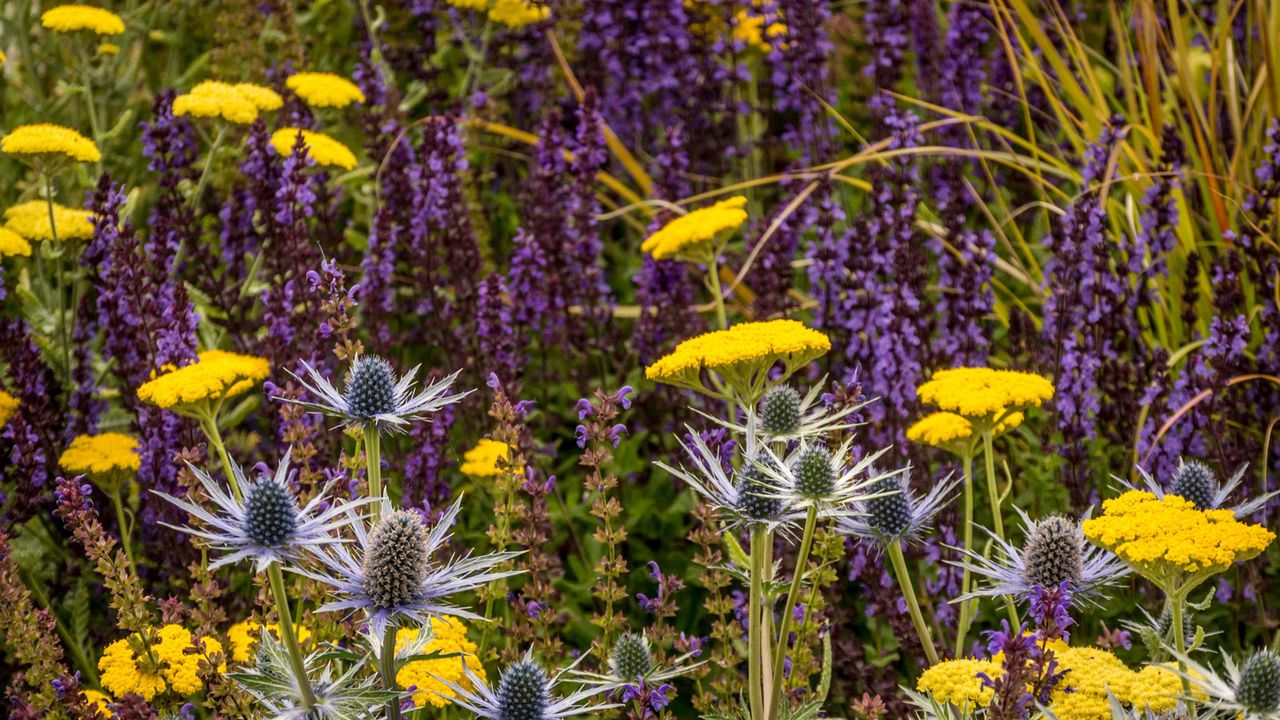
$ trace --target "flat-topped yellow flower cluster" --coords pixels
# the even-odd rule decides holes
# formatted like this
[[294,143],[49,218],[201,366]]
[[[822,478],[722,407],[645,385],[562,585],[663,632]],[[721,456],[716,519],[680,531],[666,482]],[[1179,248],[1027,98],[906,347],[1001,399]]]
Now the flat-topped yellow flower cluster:
[[267,87],[250,83],[233,84],[215,80],[208,80],[200,82],[188,92],[174,98],[173,113],[177,116],[189,116],[205,118],[220,118],[235,124],[250,124],[256,120],[260,112],[276,110],[283,106],[283,100],[279,94]]
[[286,157],[292,155],[299,133],[302,137],[302,142],[307,150],[307,155],[319,165],[335,166],[347,170],[353,169],[357,161],[353,152],[346,146],[329,135],[304,129],[289,127],[275,131],[270,138],[270,143],[277,153]]
[[101,158],[101,154],[94,141],[71,128],[51,123],[39,123],[16,127],[0,140],[0,150],[7,154],[22,156],[62,156],[78,162],[98,162]]
[[[462,688],[470,688],[471,684],[463,667],[479,677],[484,677],[484,668],[475,654],[478,647],[466,637],[467,628],[459,619],[447,617],[432,617],[430,625],[431,638],[419,654],[426,655],[437,654],[439,658],[406,663],[396,674],[397,683],[403,688],[414,688],[414,702],[417,707],[425,706],[444,707],[455,693],[442,681],[447,681]],[[396,650],[401,651],[405,645],[417,639],[422,631],[417,628],[402,628],[396,631]]]
[[[1148,708],[1155,714],[1173,709],[1182,690],[1180,678],[1170,666],[1148,665],[1135,672],[1110,651],[1092,647],[1069,647],[1060,641],[1052,641],[1046,646],[1053,654],[1065,676],[1052,695],[1049,708],[1059,720],[1112,720],[1109,693],[1121,702],[1143,712]],[[989,705],[993,696],[992,688],[984,686],[983,676],[993,680],[1003,675],[1002,658],[998,655],[990,659],[963,658],[939,663],[925,670],[917,682],[917,689],[928,694],[938,701],[971,711]]]
[[80,240],[87,240],[93,237],[94,229],[91,212],[64,206],[56,203],[52,204],[52,223],[50,216],[50,206],[43,200],[33,200],[10,207],[4,211],[5,224],[4,228],[30,241],[51,241],[55,239],[55,229],[57,241]]
[[139,443],[135,438],[123,434],[109,432],[96,435],[80,435],[74,438],[59,459],[59,465],[69,473],[88,475],[101,475],[114,472],[137,472],[140,468],[140,459],[137,451]]
[[648,237],[641,245],[641,250],[649,254],[656,260],[679,259],[701,262],[710,262],[710,245],[720,234],[737,228],[745,222],[748,216],[745,207],[747,200],[744,196],[735,196],[676,218]]
[[53,31],[66,33],[84,30],[100,35],[117,35],[125,32],[125,25],[121,17],[105,9],[81,4],[68,4],[52,8],[44,12],[41,17],[42,26]]
[[1113,552],[1145,577],[1157,582],[1182,573],[1205,577],[1224,571],[1234,563],[1257,557],[1276,536],[1263,526],[1244,523],[1236,519],[1232,510],[1200,510],[1191,502],[1175,495],[1166,495],[1161,499],[1146,491],[1134,490],[1104,502],[1102,516],[1085,520],[1081,529],[1090,541]]
[[[253,649],[259,641],[262,627],[260,623],[250,619],[246,619],[232,625],[227,632],[227,638],[231,647],[230,658],[234,663],[248,663],[252,657]],[[311,637],[311,632],[305,626],[295,625],[294,629],[298,642],[305,645]],[[274,637],[279,638],[280,629],[278,624],[272,623],[267,625],[267,629]]]
[[325,107],[342,108],[355,103],[363,103],[366,99],[364,94],[355,83],[339,75],[325,72],[302,72],[287,77],[286,86],[311,107]]
[[705,370],[716,373],[738,390],[741,399],[752,401],[767,372],[778,362],[782,362],[787,375],[829,351],[832,346],[827,336],[793,319],[737,324],[725,330],[711,332],[683,341],[670,353],[646,368],[645,373],[648,379],[702,391],[701,372]]
[[506,443],[488,438],[481,438],[476,446],[464,453],[463,462],[460,468],[461,472],[472,477],[493,477],[500,473],[499,461],[507,461],[513,449]]
[[[954,413],[941,411],[930,414],[914,424],[907,431],[907,436],[910,441],[925,444],[936,447],[945,448],[971,440],[975,437],[973,423],[964,417]],[[1016,411],[1004,417],[995,428],[996,435],[1015,429],[1020,426],[1024,419],[1023,413]]]
[[199,354],[197,362],[165,372],[139,387],[137,394],[142,401],[166,409],[182,410],[209,401],[216,401],[240,395],[267,378],[270,368],[266,359],[219,350],[209,350]]
[[916,390],[921,401],[937,406],[944,411],[948,411],[973,419],[983,418],[994,421],[1011,409],[1040,406],[1054,396],[1054,386],[1048,379],[1034,373],[978,367],[965,367],[938,371]]
[[150,653],[145,650],[142,633],[109,644],[99,662],[102,687],[117,697],[134,692],[149,701],[157,695],[168,690],[180,695],[190,695],[203,687],[198,672],[202,660],[207,662],[215,655],[221,655],[223,651],[220,643],[212,637],[194,638],[191,632],[178,625],[171,624],[156,630],[145,630]]

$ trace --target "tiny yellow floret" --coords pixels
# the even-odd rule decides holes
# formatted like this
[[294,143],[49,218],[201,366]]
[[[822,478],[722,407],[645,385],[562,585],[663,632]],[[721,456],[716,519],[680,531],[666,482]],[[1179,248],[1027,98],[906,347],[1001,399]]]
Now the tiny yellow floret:
[[320,165],[334,166],[347,170],[353,169],[357,162],[354,153],[345,145],[328,135],[299,128],[284,128],[273,133],[270,139],[271,145],[282,156],[291,156],[298,136],[301,133],[303,144],[307,149],[308,156]]
[[118,15],[102,8],[79,4],[69,4],[52,8],[44,12],[41,17],[41,23],[45,28],[58,32],[66,33],[85,30],[101,35],[117,35],[126,31],[123,19]]
[[354,103],[363,103],[367,98],[355,83],[336,74],[323,72],[304,72],[292,75],[286,79],[286,86],[311,107],[327,107],[342,108]]
[[92,215],[89,211],[71,208],[55,203],[52,210],[53,220],[51,225],[49,205],[43,200],[32,200],[9,208],[4,211],[6,229],[30,241],[41,240],[50,241],[55,239],[54,232],[56,228],[56,239],[60,241],[75,240],[87,240],[93,237],[94,231]]
[[77,162],[98,162],[101,158],[101,153],[93,141],[72,128],[48,123],[41,123],[19,126],[8,133],[0,142],[0,148],[4,153],[18,156],[42,158],[52,156],[68,158]]
[[197,362],[161,374],[139,387],[137,393],[140,400],[159,407],[179,411],[190,409],[205,402],[216,401],[242,394],[267,378],[270,369],[267,359],[218,350],[210,350],[199,354]]
[[695,261],[709,261],[710,244],[722,233],[736,229],[746,221],[748,216],[745,210],[747,199],[743,196],[735,196],[676,218],[648,237],[641,245],[641,250],[649,254],[656,260],[671,259],[681,259]]

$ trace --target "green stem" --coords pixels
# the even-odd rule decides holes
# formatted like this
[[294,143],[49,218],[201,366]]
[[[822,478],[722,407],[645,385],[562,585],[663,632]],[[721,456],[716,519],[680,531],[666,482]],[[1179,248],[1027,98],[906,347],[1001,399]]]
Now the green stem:
[[136,562],[130,540],[131,529],[127,519],[120,493],[120,488],[116,487],[110,494],[120,531],[122,546],[133,574],[137,576]]
[[[972,452],[966,451],[962,458],[963,476],[963,549],[969,552],[973,552],[972,521],[974,505],[972,475]],[[973,599],[961,600],[955,647],[954,658],[964,657],[964,646],[968,630],[972,621]],[[971,571],[966,563],[963,572],[961,597],[967,595],[971,588]]]
[[198,418],[200,426],[210,444],[218,454],[224,473],[237,501],[242,501],[243,497],[217,425],[216,412],[210,411],[204,413]]
[[789,630],[793,612],[811,549],[817,522],[817,505],[809,505],[801,544],[797,557],[792,579],[785,602],[773,656],[773,664],[772,668],[773,682],[767,717],[772,718],[779,717],[779,707],[784,683],[783,668]]
[[[383,494],[383,489],[381,469],[380,436],[377,425],[371,422],[365,425],[363,431],[365,445],[366,463],[366,471],[368,482],[369,496],[375,498],[381,498]],[[373,502],[372,520],[376,524],[380,518],[381,502]]]
[[708,265],[708,272],[707,281],[714,300],[718,326],[723,330],[728,328],[727,315],[724,300],[723,291],[719,274],[718,255],[715,255]]
[[[984,460],[989,500],[993,517],[993,527],[997,537],[1002,541],[1006,540],[1002,515],[1002,506],[995,471],[993,444],[993,430],[988,429],[982,433],[984,453]],[[1016,607],[1013,598],[1006,596],[1004,599],[1012,628],[1021,627]]]
[[763,627],[762,617],[763,595],[763,579],[765,559],[765,544],[769,534],[762,524],[757,523],[752,525],[750,538],[751,554],[749,601],[748,638],[748,685],[751,720],[764,720],[762,676],[764,659],[762,655]]
[[54,189],[52,176],[45,172],[45,181],[47,213],[50,226],[51,241],[58,252],[54,258],[55,292],[57,298],[55,327],[62,353],[66,386],[71,388],[71,344],[68,336],[66,316],[65,280],[63,268],[62,248],[57,232],[54,207]]
[[[384,689],[394,692],[398,690],[396,678],[395,646],[396,632],[395,626],[389,626],[384,633],[380,662],[380,671]],[[400,701],[398,696],[387,702],[387,710],[386,717],[390,720],[400,720]]]
[[278,621],[281,637],[290,655],[291,663],[297,684],[301,692],[304,712],[308,717],[316,702],[309,678],[306,673],[303,657],[294,629],[282,575],[279,564],[273,562],[268,568],[268,574],[277,609]]
[[487,54],[491,39],[493,22],[491,18],[486,18],[486,22],[482,29],[481,42],[479,49],[469,61],[463,76],[459,90],[458,99],[465,104],[472,80],[478,73],[487,58]]
[[101,128],[97,113],[96,104],[93,92],[90,58],[82,42],[76,42],[75,44],[80,66],[83,89],[83,93],[86,103],[93,140],[97,144],[101,136]]
[[[1185,596],[1180,594],[1171,594],[1169,598],[1172,620],[1172,630],[1174,634],[1174,644],[1178,651],[1179,656],[1178,661],[1179,672],[1184,697],[1192,698],[1192,692],[1185,665],[1182,658],[1186,653],[1186,645],[1184,623],[1184,606]],[[1194,703],[1188,702],[1186,706],[1192,720],[1197,719],[1197,711]]]
[[904,558],[900,543],[896,541],[890,541],[886,549],[892,563],[899,585],[907,604],[911,618],[930,665],[938,664],[939,660],[928,626],[925,624],[913,583]]

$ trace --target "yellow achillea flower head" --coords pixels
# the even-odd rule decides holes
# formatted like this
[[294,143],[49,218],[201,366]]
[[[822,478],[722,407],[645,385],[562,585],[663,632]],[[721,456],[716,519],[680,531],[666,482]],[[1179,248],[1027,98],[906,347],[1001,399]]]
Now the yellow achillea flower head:
[[283,105],[283,98],[273,89],[253,83],[237,83],[232,87],[238,91],[260,111],[272,111],[280,109]]
[[971,658],[962,658],[942,662],[934,665],[925,670],[917,681],[916,687],[919,691],[927,693],[940,703],[946,703],[958,708],[971,710],[989,704],[993,696],[993,688],[983,687],[984,683],[979,674],[981,673],[993,678],[1000,674],[1000,663],[990,660],[982,660]]
[[67,472],[80,475],[102,475],[119,471],[136,472],[140,467],[140,459],[137,451],[138,441],[130,436],[111,432],[94,435],[80,435],[74,438],[59,459],[59,466]]
[[27,240],[17,233],[6,228],[0,227],[0,256],[21,256],[26,257],[31,255],[31,246]]
[[8,133],[0,142],[0,148],[4,153],[39,160],[68,158],[77,162],[98,162],[101,158],[101,154],[95,143],[75,130],[64,126],[46,123],[19,126]]
[[712,244],[720,234],[740,227],[746,220],[748,216],[744,208],[747,201],[744,196],[735,196],[675,218],[647,238],[641,245],[641,250],[651,255],[655,260],[678,259],[699,262],[708,262],[712,260]]
[[125,26],[121,17],[105,9],[81,4],[69,4],[52,8],[44,12],[41,17],[43,27],[58,32],[71,32],[87,30],[100,35],[117,35],[125,32]]
[[235,124],[249,124],[258,118],[259,108],[254,97],[231,84],[214,80],[207,80],[196,85],[190,92],[177,96],[173,102],[173,113],[177,116],[220,118]]
[[1083,648],[1069,647],[1054,652],[1061,670],[1067,671],[1067,675],[1052,697],[1050,708],[1059,720],[1110,720],[1112,716],[1107,691],[1126,701],[1130,696],[1135,673],[1113,654],[1098,648]]
[[[1129,697],[1138,712],[1148,707],[1153,713],[1162,713],[1175,709],[1179,698],[1183,691],[1181,677],[1177,674],[1172,665],[1149,665],[1140,669],[1131,680]],[[1203,699],[1204,693],[1193,687],[1193,694]]]
[[[458,619],[451,617],[432,617],[430,622],[431,628],[431,638],[418,654],[426,655],[439,654],[436,659],[414,661],[407,663],[397,672],[396,681],[403,688],[415,687],[413,698],[416,706],[444,707],[455,694],[442,680],[469,690],[472,686],[463,667],[468,668],[478,677],[484,677],[484,669],[476,655],[476,645],[467,639],[465,625]],[[402,651],[406,645],[417,639],[422,631],[417,628],[400,628],[396,634],[396,652]]]
[[763,392],[769,370],[778,362],[784,363],[784,373],[778,382],[830,350],[830,340],[822,333],[792,319],[737,324],[726,330],[710,332],[681,342],[671,353],[661,358],[645,369],[647,379],[716,395],[703,385],[701,375],[704,370],[716,373],[737,392],[740,399],[753,404]]
[[118,54],[120,49],[118,45],[111,43],[103,43],[98,46],[98,53],[102,55],[114,56],[114,55]]
[[302,72],[290,76],[286,81],[286,86],[312,107],[329,107],[342,108],[354,103],[363,103],[367,98],[355,83],[336,74],[323,72]]
[[493,0],[488,12],[489,19],[512,29],[518,29],[544,21],[549,17],[550,11],[549,7],[532,3],[525,0]]
[[54,230],[59,241],[76,240],[87,240],[93,237],[94,230],[92,220],[92,215],[89,211],[70,208],[56,203],[53,206],[53,222],[51,226],[48,205],[44,200],[32,200],[9,208],[4,211],[6,229],[28,240],[54,240]]
[[197,362],[162,373],[138,388],[137,395],[142,401],[183,414],[198,410],[207,403],[214,403],[244,393],[265,379],[270,371],[267,359],[218,350],[209,350],[199,354]]
[[[261,636],[261,624],[251,619],[247,619],[234,624],[230,627],[227,634],[231,648],[230,659],[237,663],[246,663],[252,658],[253,650]],[[299,643],[305,645],[311,637],[311,633],[307,628],[300,625],[295,625],[294,630]],[[278,639],[280,630],[279,625],[273,623],[267,625],[268,631]]]
[[747,46],[756,48],[762,52],[767,53],[773,49],[773,40],[785,37],[788,31],[785,24],[777,21],[771,22],[766,26],[765,17],[759,14],[749,12],[745,7],[735,12],[732,34],[733,39],[742,43]]
[[149,629],[112,643],[105,650],[98,664],[102,686],[116,696],[136,693],[148,701],[167,689],[179,695],[188,695],[203,689],[198,673],[201,661],[209,662],[214,655],[221,655],[223,651],[219,642],[211,637],[200,638],[199,642],[183,627],[171,624],[157,630]]
[[17,398],[4,391],[0,391],[0,428],[8,423],[17,412],[20,402]]
[[104,717],[111,717],[112,715],[109,709],[111,698],[107,695],[101,692],[90,689],[83,689],[82,693],[86,701],[90,706],[94,707],[99,714]]
[[501,471],[498,466],[499,461],[507,462],[512,450],[511,446],[503,442],[487,438],[481,438],[476,446],[464,453],[463,462],[460,468],[461,472],[469,476],[479,478],[497,476]]
[[0,50],[0,65],[7,63],[7,55],[2,51],[4,50]]
[[1113,552],[1140,574],[1154,582],[1167,592],[1189,589],[1238,562],[1257,557],[1276,536],[1263,526],[1243,523],[1237,520],[1231,510],[1198,510],[1193,503],[1173,494],[1159,498],[1146,491],[1133,490],[1103,503],[1103,515],[1083,521],[1082,530],[1090,541]]
[[[907,430],[907,436],[910,441],[961,453],[975,438],[972,423],[963,416],[948,412],[940,411],[931,414],[918,421]],[[1024,421],[1024,415],[1020,412],[1014,412],[1004,416],[995,429],[996,435],[1015,429]]]
[[337,140],[326,134],[298,128],[284,128],[273,133],[269,141],[280,156],[290,156],[293,152],[298,135],[301,134],[308,156],[320,165],[334,166],[347,170],[354,168],[357,162],[354,153],[346,146]]
[[919,386],[916,393],[922,401],[973,420],[995,421],[1010,411],[1026,407],[1037,407],[1054,396],[1054,387],[1048,379],[1032,373],[986,368],[956,368],[936,372],[930,380]]

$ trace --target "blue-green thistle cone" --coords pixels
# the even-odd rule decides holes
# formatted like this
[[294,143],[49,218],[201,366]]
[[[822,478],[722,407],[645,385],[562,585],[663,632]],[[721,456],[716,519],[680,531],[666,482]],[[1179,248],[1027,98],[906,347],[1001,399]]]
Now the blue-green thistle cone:
[[[740,470],[737,484],[738,494],[736,506],[738,511],[750,520],[759,521],[768,521],[776,519],[782,513],[783,505],[782,499],[765,495],[769,490],[764,481],[764,473],[753,464]],[[777,466],[770,458],[762,457],[759,461]]]
[[1256,652],[1247,660],[1241,669],[1240,677],[1236,689],[1236,698],[1240,705],[1255,713],[1263,714],[1274,712],[1280,708],[1280,657],[1268,650]]
[[294,500],[286,490],[275,482],[261,482],[250,489],[244,501],[245,519],[245,533],[257,544],[264,547],[276,547],[292,536],[297,527],[297,508]]
[[1203,510],[1211,508],[1216,491],[1217,481],[1211,469],[1202,463],[1193,461],[1182,464],[1175,473],[1171,485],[1170,492],[1181,497],[1194,504],[1196,508]]
[[765,432],[774,435],[784,435],[792,433],[798,429],[800,422],[800,407],[802,400],[798,392],[790,387],[785,385],[772,388],[764,396],[761,402],[761,426]]
[[350,415],[357,418],[371,418],[379,415],[394,412],[396,405],[395,389],[396,379],[394,371],[388,362],[379,357],[370,355],[358,357],[347,373],[345,397]]
[[523,660],[510,665],[502,674],[497,689],[498,720],[544,720],[544,714],[550,702],[549,682],[546,672],[533,661]]
[[647,640],[642,635],[629,633],[620,637],[615,644],[610,657],[610,664],[615,675],[620,678],[630,680],[642,677],[648,673],[653,668],[653,661]]
[[1074,520],[1058,515],[1054,515],[1037,520],[1032,526],[1022,549],[1025,580],[1031,585],[1047,589],[1056,589],[1065,581],[1078,586],[1083,574],[1083,535],[1079,525]]
[[802,450],[796,461],[794,471],[796,490],[802,497],[811,500],[820,500],[828,498],[833,492],[835,484],[835,471],[830,453],[825,446],[817,445]]
[[868,489],[868,494],[880,496],[868,499],[865,504],[867,526],[884,538],[899,538],[910,528],[912,516],[910,500],[906,495],[901,473],[896,473],[872,482]]
[[417,513],[402,510],[393,513],[382,520],[371,533],[368,551],[363,564],[365,591],[378,609],[388,609],[409,603],[418,597],[427,568],[427,531]]

